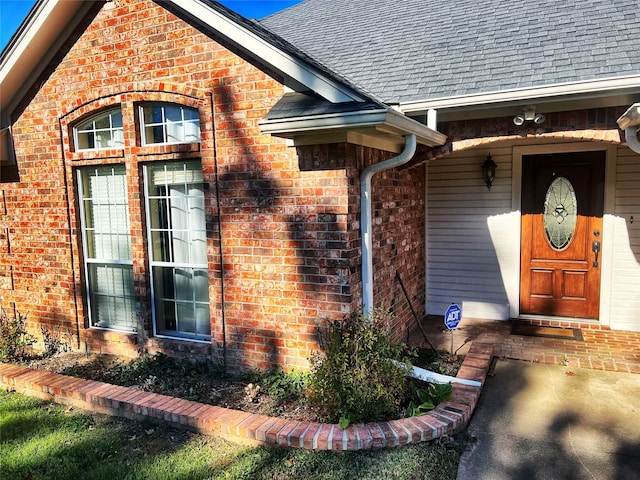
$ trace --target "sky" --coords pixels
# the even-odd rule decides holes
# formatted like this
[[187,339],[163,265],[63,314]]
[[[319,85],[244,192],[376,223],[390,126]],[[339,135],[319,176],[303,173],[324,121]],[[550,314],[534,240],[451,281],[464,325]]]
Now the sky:
[[[35,2],[34,0],[0,0],[0,50],[4,49],[10,38],[20,25],[32,7]],[[222,4],[248,18],[260,19],[270,14],[298,3],[303,0],[260,0],[256,1],[246,0],[219,0]]]

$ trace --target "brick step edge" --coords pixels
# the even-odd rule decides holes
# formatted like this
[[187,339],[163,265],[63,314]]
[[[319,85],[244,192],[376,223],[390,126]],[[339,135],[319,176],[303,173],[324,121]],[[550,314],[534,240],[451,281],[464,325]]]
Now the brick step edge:
[[[303,449],[341,451],[391,447],[430,441],[442,436],[454,434],[466,426],[479,399],[482,387],[453,384],[453,396],[449,401],[439,404],[434,410],[420,416],[382,422],[352,425],[342,430],[338,425],[296,421],[224,408],[95,381],[82,379],[0,362],[0,388],[93,412],[139,420],[147,419],[158,422],[165,422],[179,428],[207,435],[212,435],[249,445],[276,445]],[[493,355],[493,344],[473,343],[456,377],[484,383]]]

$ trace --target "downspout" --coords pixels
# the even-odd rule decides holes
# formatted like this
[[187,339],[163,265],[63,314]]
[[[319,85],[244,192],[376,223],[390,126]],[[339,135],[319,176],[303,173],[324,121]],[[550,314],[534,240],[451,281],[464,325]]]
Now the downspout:
[[638,140],[638,128],[639,127],[635,126],[625,128],[625,139],[627,144],[630,149],[636,153],[640,154],[640,140]]
[[360,176],[361,213],[360,215],[362,239],[362,283],[363,313],[366,315],[373,310],[373,274],[372,219],[371,180],[374,174],[403,165],[409,161],[415,153],[416,149],[416,135],[410,134],[405,137],[405,146],[403,151],[397,156],[386,160],[382,162],[371,165],[364,169]]
[[629,107],[625,113],[617,120],[618,125],[625,133],[625,139],[629,148],[636,153],[640,153],[640,142],[638,139],[638,134],[640,127],[640,103],[635,103]]

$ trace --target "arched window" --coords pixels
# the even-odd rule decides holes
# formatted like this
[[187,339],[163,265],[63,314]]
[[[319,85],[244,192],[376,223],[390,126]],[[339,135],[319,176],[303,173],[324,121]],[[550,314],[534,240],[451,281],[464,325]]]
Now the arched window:
[[101,112],[78,124],[74,129],[75,146],[77,151],[113,148],[123,148],[124,144],[124,135],[122,119],[122,113],[119,107]]
[[197,109],[171,104],[145,104],[140,106],[141,131],[142,145],[163,144],[194,143],[200,143],[200,130],[199,113]]

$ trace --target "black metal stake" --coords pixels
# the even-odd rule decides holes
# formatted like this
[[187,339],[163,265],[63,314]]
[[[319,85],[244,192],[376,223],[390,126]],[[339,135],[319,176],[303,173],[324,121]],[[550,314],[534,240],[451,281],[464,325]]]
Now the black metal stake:
[[416,322],[424,338],[429,345],[433,351],[437,353],[436,349],[430,341],[425,332],[411,303],[410,298],[398,271],[396,271],[396,277],[401,287],[408,304]]

